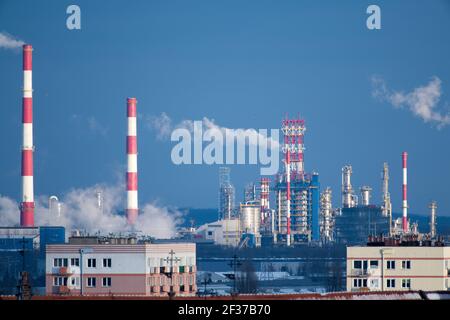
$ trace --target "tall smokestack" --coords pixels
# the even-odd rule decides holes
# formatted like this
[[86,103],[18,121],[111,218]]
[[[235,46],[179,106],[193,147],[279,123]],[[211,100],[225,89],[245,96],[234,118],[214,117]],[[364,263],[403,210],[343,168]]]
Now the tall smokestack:
[[429,206],[430,210],[430,236],[431,238],[435,238],[436,234],[436,217],[437,203],[436,201],[432,201]]
[[34,149],[33,142],[32,111],[32,45],[23,45],[23,71],[24,75],[23,82],[23,97],[22,112],[23,134],[22,159],[22,167],[21,171],[22,179],[22,201],[20,207],[20,223],[21,227],[30,227],[34,226],[34,208],[33,171],[33,153]]
[[402,200],[403,198],[402,207],[403,216],[402,219],[402,228],[404,233],[406,233],[408,229],[407,214],[408,209],[407,196],[407,153],[403,151],[402,156],[403,177]]
[[138,215],[138,192],[137,163],[137,134],[136,111],[136,98],[127,98],[127,105],[128,130],[127,135],[127,172],[126,176],[127,184],[127,202],[126,215],[128,224],[134,225]]

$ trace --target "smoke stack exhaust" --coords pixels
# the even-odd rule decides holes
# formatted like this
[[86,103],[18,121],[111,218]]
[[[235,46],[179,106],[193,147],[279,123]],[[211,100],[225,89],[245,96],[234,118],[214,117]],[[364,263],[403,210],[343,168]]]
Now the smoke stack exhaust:
[[137,134],[136,111],[136,98],[127,98],[127,116],[128,120],[127,143],[127,172],[126,176],[127,192],[127,202],[126,215],[128,224],[133,225],[135,224],[138,214],[138,192],[137,163]]
[[22,113],[23,134],[22,157],[22,166],[21,170],[22,182],[22,201],[20,207],[20,227],[34,227],[34,210],[35,206],[34,201],[33,174],[33,156],[34,148],[33,143],[32,104],[33,106],[32,97],[32,46],[27,44],[23,46],[23,90]]
[[402,156],[403,177],[402,197],[403,201],[402,202],[402,211],[403,215],[402,220],[402,228],[404,233],[407,233],[408,229],[408,225],[407,216],[408,212],[407,193],[407,153],[403,151]]

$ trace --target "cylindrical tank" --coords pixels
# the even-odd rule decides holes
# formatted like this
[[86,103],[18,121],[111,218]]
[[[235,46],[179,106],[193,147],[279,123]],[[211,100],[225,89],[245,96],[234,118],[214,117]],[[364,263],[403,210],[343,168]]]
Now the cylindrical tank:
[[370,201],[372,188],[368,186],[362,186],[360,190],[361,190],[362,205],[365,206],[366,206],[370,205]]
[[240,220],[241,228],[242,232],[252,234],[259,234],[260,226],[260,207],[258,203],[254,202],[249,202],[240,205]]

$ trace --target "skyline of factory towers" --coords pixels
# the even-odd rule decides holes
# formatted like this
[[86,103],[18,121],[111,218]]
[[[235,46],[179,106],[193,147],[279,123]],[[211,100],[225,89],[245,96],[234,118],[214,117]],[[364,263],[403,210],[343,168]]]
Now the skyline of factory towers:
[[126,148],[127,154],[127,171],[126,175],[127,195],[127,204],[126,211],[127,223],[130,225],[134,225],[138,215],[138,186],[137,163],[137,131],[136,110],[137,98],[127,98],[127,121],[128,119]]
[[34,150],[33,139],[33,123],[32,76],[32,53],[33,49],[31,45],[25,44],[23,47],[23,89],[22,112],[23,136],[22,155],[21,159],[22,165],[21,169],[22,183],[22,201],[20,205],[20,227],[30,227],[34,226],[34,210],[35,206],[34,199],[33,163],[33,154]]
[[[33,96],[32,73],[32,53],[33,47],[26,43],[23,47],[23,91],[22,112],[23,140],[21,161],[22,191],[22,200],[20,204],[20,225],[26,227],[34,226],[34,213],[35,205],[34,201],[33,158],[34,149],[33,138]],[[285,196],[286,202],[286,241],[289,246],[296,227],[291,219],[296,220],[295,225],[303,225],[301,214],[298,218],[292,205],[296,192],[292,190],[292,183],[305,178],[303,156],[303,135],[305,130],[304,120],[298,119],[294,120],[284,119],[282,129],[284,135],[285,171],[286,192]],[[127,98],[127,118],[128,122],[127,141],[127,171],[126,175],[127,185],[127,201],[126,212],[127,222],[133,226],[139,213],[138,200],[137,151],[137,143],[136,98]],[[402,196],[402,231],[407,233],[409,229],[408,222],[407,183],[407,153],[403,151],[402,156],[403,179]],[[387,164],[385,164],[383,172],[383,202],[390,198],[387,190],[388,178]],[[268,207],[268,198],[265,183],[262,188],[261,209]],[[347,166],[347,173],[343,172],[343,182],[347,182],[348,189],[353,192],[350,181],[351,166]],[[369,205],[370,189],[363,193],[363,205]],[[383,215],[391,210],[390,206],[383,206]],[[266,216],[262,216],[263,221]],[[344,201],[348,203],[353,201]]]

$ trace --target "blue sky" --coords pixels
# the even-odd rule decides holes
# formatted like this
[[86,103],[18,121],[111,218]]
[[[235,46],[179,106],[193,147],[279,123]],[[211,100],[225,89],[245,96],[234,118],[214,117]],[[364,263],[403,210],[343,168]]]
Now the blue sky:
[[[171,142],[158,140],[146,122],[147,118],[165,113],[176,123],[185,119],[198,120],[207,117],[228,128],[278,128],[284,114],[300,115],[306,120],[305,153],[305,169],[319,171],[322,186],[332,186],[334,206],[340,204],[340,168],[347,163],[353,164],[353,186],[370,185],[374,188],[374,201],[379,203],[382,163],[387,160],[391,169],[391,192],[395,211],[400,211],[401,181],[401,151],[409,152],[409,201],[412,213],[426,213],[429,200],[438,201],[438,214],[450,215],[450,125],[439,129],[411,113],[407,107],[395,109],[389,101],[372,97],[371,79],[375,74],[382,78],[390,90],[406,94],[416,88],[426,86],[434,76],[441,80],[441,96],[436,106],[444,115],[450,109],[450,3],[444,0],[424,1],[206,1],[10,1],[0,0],[0,30],[33,45],[34,124],[35,144],[35,191],[37,195],[62,194],[75,187],[86,187],[98,183],[115,184],[125,171],[126,97],[135,95],[138,100],[139,185],[141,202],[157,200],[165,204],[179,206],[212,207],[217,205],[218,166],[194,165],[174,166],[170,160]],[[22,81],[21,51],[0,49],[0,194],[20,200],[21,93]],[[258,179],[259,167],[247,165],[233,165],[232,180],[236,187],[239,201],[245,183]],[[369,31],[366,27],[366,7],[373,2],[381,7],[382,30]],[[66,7],[75,3],[81,7],[82,30],[70,31],[66,28]]]

